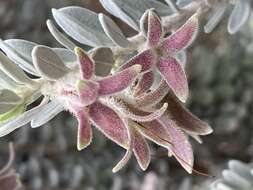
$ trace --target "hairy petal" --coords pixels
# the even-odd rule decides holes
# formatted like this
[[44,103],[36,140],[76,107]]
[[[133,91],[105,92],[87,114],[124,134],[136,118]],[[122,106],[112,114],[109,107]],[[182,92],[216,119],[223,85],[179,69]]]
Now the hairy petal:
[[124,148],[129,148],[128,132],[124,122],[122,120],[118,115],[117,113],[107,106],[104,105],[98,102],[93,103],[95,104],[90,105],[89,110],[89,115],[92,122],[103,134],[110,139]]
[[198,31],[198,14],[196,13],[190,18],[189,18],[187,22],[174,33],[168,37],[164,39],[164,40],[161,45],[161,47],[165,54],[166,53],[175,53],[188,47],[194,40]]
[[167,148],[171,147],[171,135],[169,134],[167,129],[163,126],[156,120],[152,120],[154,121],[148,122],[134,123],[138,129],[145,137],[159,145],[164,147]]
[[148,46],[153,47],[157,46],[163,36],[163,30],[160,19],[159,18],[153,10],[149,10],[148,15],[148,32],[147,34]]
[[93,60],[90,58],[89,57],[85,52],[85,51],[78,47],[77,47],[73,50],[75,50],[75,54],[77,55],[78,61],[80,68],[81,79],[86,79],[86,80],[90,79],[93,75],[95,71],[95,66]]
[[85,106],[89,105],[95,102],[97,98],[99,86],[99,84],[95,82],[89,81],[79,80],[77,84],[78,94],[82,105]]
[[110,98],[110,104],[113,109],[118,111],[120,113],[126,118],[128,118],[135,121],[142,122],[148,122],[158,118],[162,116],[166,110],[168,106],[167,103],[164,103],[164,104],[161,108],[150,113],[141,111],[134,107],[128,104],[122,100],[114,97],[112,98]]
[[171,57],[169,57],[165,59],[161,58],[157,64],[157,67],[161,74],[164,78],[166,81],[168,85],[178,98],[183,102],[184,102],[187,100],[188,94],[189,93],[187,79],[184,70],[180,64],[177,60]]
[[121,91],[127,88],[136,78],[140,72],[141,70],[141,66],[139,65],[133,65],[131,67],[121,71],[120,72],[108,77],[106,77],[102,79],[97,81],[98,82],[100,87],[99,90],[99,95],[109,95],[120,92]]
[[80,110],[75,114],[78,121],[78,127],[77,144],[77,148],[79,151],[85,148],[91,143],[92,139],[92,131],[90,122],[87,115],[84,110]]
[[128,147],[126,152],[123,158],[118,162],[116,166],[112,169],[113,173],[115,173],[122,169],[127,163],[130,159],[132,155],[134,143],[133,131],[132,130],[128,125],[126,122],[128,121],[125,121],[125,126],[126,124],[128,131],[127,129],[128,133],[129,147]]
[[166,81],[162,79],[159,85],[156,89],[151,92],[139,97],[135,98],[135,102],[137,103],[137,106],[144,107],[148,106],[155,105],[161,101],[166,95],[169,91],[169,89]]
[[151,49],[148,49],[138,54],[132,58],[119,68],[121,69],[119,70],[125,69],[131,66],[138,64],[142,66],[142,68],[141,72],[144,72],[150,69],[155,64],[156,60],[156,56]]
[[167,97],[166,95],[165,102],[169,104],[168,105],[169,108],[167,112],[169,118],[172,118],[173,120],[177,125],[179,127],[193,134],[198,135],[206,135],[212,133],[213,130],[212,129],[208,124],[208,123],[201,121],[198,117],[193,114],[182,105],[183,104],[179,102],[173,94],[169,94]]
[[171,152],[182,166],[188,173],[192,173],[193,165],[193,160],[194,160],[192,147],[191,146],[186,136],[182,131],[178,129],[173,121],[163,116],[163,117],[160,118],[159,121],[168,131],[171,136],[172,145],[169,149]]
[[135,96],[135,97],[140,95],[146,92],[152,85],[154,81],[154,74],[151,70],[150,72],[144,73],[140,78],[137,85],[134,87],[133,92],[133,96]]
[[148,144],[144,137],[139,133],[137,129],[133,129],[134,131],[134,135],[133,133],[134,139],[134,143],[133,148],[134,154],[141,169],[145,171],[147,168],[150,162],[151,158],[150,153],[151,155],[150,150]]

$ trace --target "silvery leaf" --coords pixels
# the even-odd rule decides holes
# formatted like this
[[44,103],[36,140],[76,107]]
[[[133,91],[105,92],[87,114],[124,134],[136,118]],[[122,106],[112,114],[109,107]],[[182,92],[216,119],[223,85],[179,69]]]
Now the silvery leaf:
[[181,8],[187,5],[193,1],[191,0],[177,0],[176,4]]
[[64,110],[63,106],[58,103],[59,102],[52,102],[54,101],[50,102],[46,105],[45,105],[41,111],[43,111],[43,113],[38,113],[36,114],[31,122],[31,126],[32,128],[36,128],[41,126],[48,122],[49,121],[62,111]]
[[154,0],[100,0],[100,2],[106,10],[112,14],[113,15],[119,18],[129,25],[130,26],[137,31],[139,31],[139,21],[144,12],[148,9],[153,8],[160,14],[158,15],[164,16],[168,15],[172,12],[169,7],[162,3],[158,1]]
[[66,33],[77,41],[84,44],[94,47],[95,46],[110,46],[114,44],[111,41],[104,32],[102,27],[99,21],[97,14],[87,9],[79,7],[73,7],[67,7],[56,10],[57,9],[52,9],[53,16],[57,23]]
[[115,23],[111,18],[101,13],[98,16],[100,22],[104,30],[104,31],[111,40],[117,45],[121,47],[126,47],[130,46],[130,43],[124,35],[121,30]]
[[49,80],[56,80],[62,77],[69,72],[69,68],[65,66],[61,59],[51,48],[44,46],[37,46],[33,49],[32,54],[33,62],[37,71],[44,77],[48,79]]
[[24,70],[27,72],[36,76],[39,76],[37,72],[36,72],[32,62],[31,53],[31,52],[33,48],[36,44],[35,43],[24,40],[18,39],[8,39],[10,40],[0,41],[0,47],[7,55],[12,61],[18,65]]
[[217,3],[217,5],[216,5],[211,13],[210,19],[209,17],[207,24],[204,27],[204,29],[205,33],[209,33],[213,31],[213,30],[218,24],[222,18],[225,12],[227,7],[227,3],[226,3],[220,2],[222,3]]
[[33,81],[24,73],[22,69],[21,69],[15,64],[7,57],[1,52],[0,53],[0,69],[4,72],[11,78],[15,81],[19,83],[24,84],[33,85],[34,83],[34,81]]
[[251,185],[248,181],[233,171],[231,170],[225,170],[222,172],[223,178],[224,176],[224,181],[230,184],[231,186],[244,189],[249,189]]
[[1,89],[0,92],[0,114],[3,114],[9,111],[17,105],[22,101],[20,97],[15,93],[14,92],[7,89]]
[[143,36],[144,34],[145,38],[147,36],[148,26],[148,14],[149,10],[146,10],[142,16],[140,20],[140,30]]
[[183,66],[181,67],[185,68],[187,60],[187,54],[185,50],[184,50],[182,51],[181,51],[178,53],[176,55],[178,62]]
[[76,62],[76,55],[74,54],[75,53],[67,49],[63,48],[52,48],[53,51],[59,56],[63,63],[64,61],[65,65],[67,63],[71,63]]
[[18,83],[17,83],[2,71],[0,69],[0,87],[10,89],[15,89],[18,85]]
[[89,53],[95,62],[95,69],[96,75],[103,76],[105,76],[109,74],[114,63],[113,53],[111,49],[109,48],[105,48],[101,47],[103,48],[96,48],[89,52]]
[[73,51],[76,45],[70,40],[62,33],[58,30],[51,20],[47,20],[47,22],[46,23],[48,28],[50,32],[58,42],[68,49]]
[[250,7],[250,2],[247,0],[237,0],[234,8],[229,18],[228,25],[228,29],[229,33],[233,34],[235,33],[245,24],[249,17],[251,8]]

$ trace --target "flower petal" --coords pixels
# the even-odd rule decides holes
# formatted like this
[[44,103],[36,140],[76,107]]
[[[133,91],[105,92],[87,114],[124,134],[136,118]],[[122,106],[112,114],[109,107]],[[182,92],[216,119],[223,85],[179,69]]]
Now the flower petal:
[[167,148],[171,147],[171,137],[166,128],[160,124],[157,120],[154,120],[150,122],[145,122],[137,123],[133,122],[133,124],[141,133],[143,135],[148,139],[163,147]]
[[188,173],[192,173],[193,165],[193,159],[194,161],[193,155],[193,151],[191,145],[188,140],[184,133],[176,127],[175,123],[171,120],[165,117],[161,117],[159,120],[159,121],[168,131],[171,137],[172,146],[169,149],[178,161],[185,169]]
[[168,117],[173,119],[174,122],[181,128],[187,131],[188,132],[198,135],[206,135],[212,133],[213,130],[212,129],[207,123],[202,121],[193,114],[188,110],[171,94],[170,94],[165,98],[165,102],[167,102],[169,108],[167,114],[168,112]]
[[89,115],[92,122],[98,129],[102,131],[103,134],[111,140],[123,147],[127,149],[129,147],[128,132],[124,122],[122,120],[118,115],[117,113],[107,106],[104,105],[98,102],[94,102],[89,108]]
[[80,103],[84,106],[90,105],[91,104],[95,102],[97,98],[99,86],[98,83],[97,83],[90,81],[79,80],[77,84],[78,94],[81,102]]
[[198,31],[198,14],[196,13],[190,18],[189,18],[187,22],[174,33],[169,36],[170,37],[165,38],[161,45],[161,47],[165,54],[166,53],[177,53],[177,52],[186,48],[192,43],[195,38]]
[[142,66],[142,68],[141,72],[143,72],[149,70],[154,65],[156,61],[156,57],[154,53],[153,53],[151,49],[149,49],[140,53],[132,58],[123,65],[120,68],[120,70],[126,69],[127,68],[133,65],[134,65],[138,64]]
[[78,127],[77,144],[77,149],[80,151],[85,148],[91,143],[92,139],[92,131],[90,122],[88,117],[84,110],[79,110],[75,115],[78,121]]
[[188,94],[189,93],[187,79],[184,70],[180,64],[177,60],[171,57],[169,57],[165,59],[160,59],[158,63],[157,62],[157,67],[166,81],[168,85],[178,98],[183,102],[184,102],[187,100]]
[[131,128],[130,128],[126,122],[128,121],[125,121],[125,125],[127,126],[128,130],[127,129],[128,133],[129,147],[128,147],[126,152],[123,158],[118,162],[116,166],[112,169],[113,173],[115,173],[122,169],[127,163],[130,159],[132,155],[134,142],[133,132]]
[[133,151],[139,165],[144,172],[147,168],[149,164],[151,159],[151,155],[149,147],[147,142],[143,136],[135,129],[134,130],[134,134],[133,132],[134,140]]
[[148,46],[152,47],[156,47],[160,41],[163,36],[163,29],[162,27],[160,18],[156,14],[153,10],[149,10],[148,15],[148,27],[147,40]]
[[1,190],[22,190],[22,186],[19,180],[19,176],[17,174],[13,173],[9,174],[8,174],[0,177],[0,182]]
[[154,74],[151,70],[150,72],[144,73],[140,78],[136,86],[134,87],[133,92],[133,96],[135,97],[140,95],[146,92],[152,85],[154,81]]
[[114,75],[104,78],[98,81],[100,87],[99,90],[99,95],[109,95],[120,92],[121,91],[125,89],[134,81],[141,70],[141,66],[139,65],[134,65],[131,67],[126,69],[119,72]]
[[137,103],[137,106],[143,107],[152,106],[150,105],[155,105],[161,101],[167,94],[169,91],[169,89],[166,81],[162,79],[159,85],[156,89],[151,92],[139,97],[135,98],[135,102]]
[[142,122],[148,122],[158,118],[162,116],[166,110],[168,105],[165,102],[161,108],[150,113],[141,111],[120,99],[113,97],[114,98],[110,98],[110,104],[112,108],[120,113],[125,117],[123,118],[128,118],[135,121]]
[[82,49],[78,47],[77,47],[74,49],[77,56],[80,68],[81,79],[87,79],[87,80],[91,78],[93,75],[95,71],[95,66],[93,60],[91,60],[87,54]]

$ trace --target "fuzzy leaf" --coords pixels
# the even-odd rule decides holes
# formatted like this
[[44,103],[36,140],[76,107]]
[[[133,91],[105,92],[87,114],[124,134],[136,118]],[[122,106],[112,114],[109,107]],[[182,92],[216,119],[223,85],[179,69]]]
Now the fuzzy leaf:
[[9,111],[15,107],[22,102],[22,100],[17,94],[12,91],[5,89],[0,89],[0,114],[3,114]]
[[168,105],[169,109],[168,110],[168,116],[173,119],[174,122],[181,128],[187,131],[188,132],[199,135],[206,135],[212,133],[213,130],[212,129],[207,123],[202,121],[190,112],[171,94],[169,94],[165,99],[164,101],[169,104]]
[[133,96],[135,96],[136,97],[141,95],[145,93],[152,85],[154,81],[154,74],[151,70],[151,72],[144,73],[139,79],[137,85],[134,87],[133,92]]
[[246,0],[237,0],[234,8],[229,18],[228,25],[228,30],[230,34],[233,34],[237,32],[247,21],[249,17],[251,10],[250,1]]
[[[0,123],[4,123],[12,119],[13,118],[14,118],[21,114],[25,111],[25,105],[23,104],[19,104],[21,105],[17,105],[7,112],[4,112],[6,113],[0,115]],[[1,129],[1,125],[0,127]]]
[[2,71],[0,69],[0,87],[13,90],[17,88],[18,87],[18,83],[15,82],[15,81]]
[[163,30],[162,25],[160,19],[153,10],[150,10],[148,13],[148,29],[147,38],[148,42],[147,42],[150,47],[156,47],[159,43],[163,36]]
[[15,64],[7,57],[1,52],[0,53],[0,69],[4,72],[11,78],[18,83],[30,85],[34,85],[36,83],[30,79],[23,71],[22,69],[21,69]]
[[142,66],[142,72],[149,70],[154,65],[156,61],[156,57],[154,53],[153,54],[152,50],[148,49],[149,50],[146,50],[138,54],[129,60],[124,64],[121,66],[120,70],[127,68],[134,65],[138,64]]
[[101,48],[96,48],[94,49],[90,52],[91,56],[95,63],[95,71],[96,75],[101,76],[105,76],[109,75],[114,63],[113,53],[111,49],[106,47],[99,47]]
[[86,106],[91,104],[95,102],[97,98],[99,86],[98,83],[97,83],[90,81],[79,80],[77,84],[78,94],[79,95],[82,106]]
[[38,44],[24,40],[18,39],[8,39],[10,40],[1,41],[0,39],[0,47],[7,55],[10,59],[20,67],[27,72],[36,76],[39,76],[33,65],[31,53],[33,48],[34,47]]
[[150,105],[155,105],[161,101],[166,95],[169,91],[168,85],[167,84],[165,80],[161,80],[157,88],[154,90],[142,96],[135,98],[135,100],[137,104],[137,106],[143,107],[152,106]]
[[182,67],[178,62],[177,60],[171,57],[169,57],[165,59],[161,58],[157,64],[157,67],[162,75],[166,81],[168,85],[178,98],[183,102],[185,102],[187,99],[189,92],[187,80],[186,75],[183,68]]
[[79,42],[93,47],[98,46],[110,46],[114,44],[111,41],[104,32],[102,27],[99,21],[97,14],[87,9],[79,7],[73,7],[67,7],[56,10],[57,9],[52,9],[53,16],[57,23],[66,33],[77,41]]
[[50,32],[57,41],[62,45],[68,49],[73,51],[76,46],[72,41],[68,39],[65,35],[58,30],[51,20],[47,20],[47,22],[46,23],[48,28]]
[[169,7],[164,4],[154,0],[100,0],[100,2],[106,10],[112,14],[113,15],[119,18],[130,26],[137,31],[139,31],[139,21],[144,12],[148,9],[153,8],[157,10],[161,16],[169,15],[171,12]]
[[124,35],[121,30],[111,18],[101,13],[98,16],[99,19],[104,31],[111,40],[117,45],[121,47],[125,48],[131,45],[130,44],[130,43]]
[[193,166],[193,162],[194,158],[193,157],[193,153],[192,148],[187,138],[183,132],[178,129],[172,120],[170,120],[164,116],[160,118],[159,121],[168,131],[171,137],[171,141],[172,145],[169,149],[178,161],[185,169],[188,173],[192,173]]
[[32,52],[33,63],[34,63],[36,69],[41,75],[49,80],[56,80],[62,77],[69,72],[69,68],[66,67],[60,58],[51,48],[45,46],[41,46],[39,45],[35,47]]
[[174,33],[169,36],[170,37],[165,38],[161,45],[161,49],[163,50],[165,54],[168,53],[176,53],[179,51],[183,50],[189,46],[194,40],[197,34],[199,26],[198,25],[198,14],[196,13],[186,21],[186,23],[182,26]]
[[35,115],[31,122],[31,126],[32,128],[36,128],[41,126],[45,124],[52,119],[58,114],[62,111],[64,110],[63,106],[57,102],[51,101],[46,106],[45,104],[43,113],[40,113],[40,112]]
[[63,48],[52,48],[52,49],[60,58],[65,65],[66,63],[66,65],[71,67],[72,65],[72,68],[74,64],[75,66],[74,62],[76,62],[76,55],[74,54],[75,53],[67,49]]
[[89,108],[89,115],[91,119],[93,124],[108,138],[121,146],[126,149],[129,147],[128,132],[126,127],[124,123],[118,115],[110,108],[98,102],[93,103]]
[[136,78],[140,72],[141,70],[141,66],[139,65],[134,65],[130,67],[117,73],[114,75],[106,77],[98,81],[100,87],[99,90],[99,95],[109,95],[120,92],[121,91],[127,88]]
[[81,79],[86,79],[86,80],[90,79],[93,75],[95,71],[95,66],[93,60],[90,58],[89,57],[81,48],[77,47],[75,49],[75,53],[77,57],[80,69]]
[[139,130],[134,129],[134,135],[133,133],[134,139],[134,143],[133,148],[134,148],[133,150],[138,163],[142,170],[146,170],[149,164],[151,159],[151,155],[149,147],[147,142],[143,136],[137,131]]
[[216,5],[211,13],[210,19],[209,17],[207,24],[204,27],[204,31],[207,33],[211,33],[213,30],[218,24],[221,20],[228,6],[227,3],[223,2],[218,2],[217,5]]

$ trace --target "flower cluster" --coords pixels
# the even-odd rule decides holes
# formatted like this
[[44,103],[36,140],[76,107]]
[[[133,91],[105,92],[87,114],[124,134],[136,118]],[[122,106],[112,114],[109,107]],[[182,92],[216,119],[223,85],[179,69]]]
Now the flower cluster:
[[[69,111],[78,120],[77,145],[78,150],[82,150],[92,142],[92,126],[96,127],[107,137],[126,150],[125,155],[113,169],[114,172],[120,170],[134,154],[141,169],[146,170],[150,162],[150,150],[146,138],[168,150],[168,156],[173,155],[190,174],[193,168],[193,151],[188,139],[188,135],[200,140],[199,135],[209,135],[212,131],[209,125],[199,119],[185,108],[183,104],[187,99],[189,92],[183,61],[179,58],[182,53],[194,40],[198,30],[198,13],[194,14],[176,31],[166,37],[160,18],[153,9],[149,9],[142,15],[140,25],[140,41],[135,44],[130,39],[126,39],[122,32],[110,18],[102,14],[97,14],[79,7],[69,7],[58,10],[53,9],[53,14],[57,22],[65,32],[76,40],[95,48],[87,52],[78,47],[56,28],[50,20],[47,22],[49,30],[58,41],[67,48],[52,48],[21,40],[14,39],[0,42],[0,47],[6,54],[0,53],[0,72],[1,80],[0,109],[0,136],[3,136],[24,125],[30,123],[33,128],[41,126],[50,120],[60,112],[64,110]],[[31,109],[27,109],[28,105],[42,96],[44,97],[39,105]],[[112,63],[106,62],[112,53]],[[36,76],[29,78],[24,71]],[[109,69],[110,73],[104,71]]]

